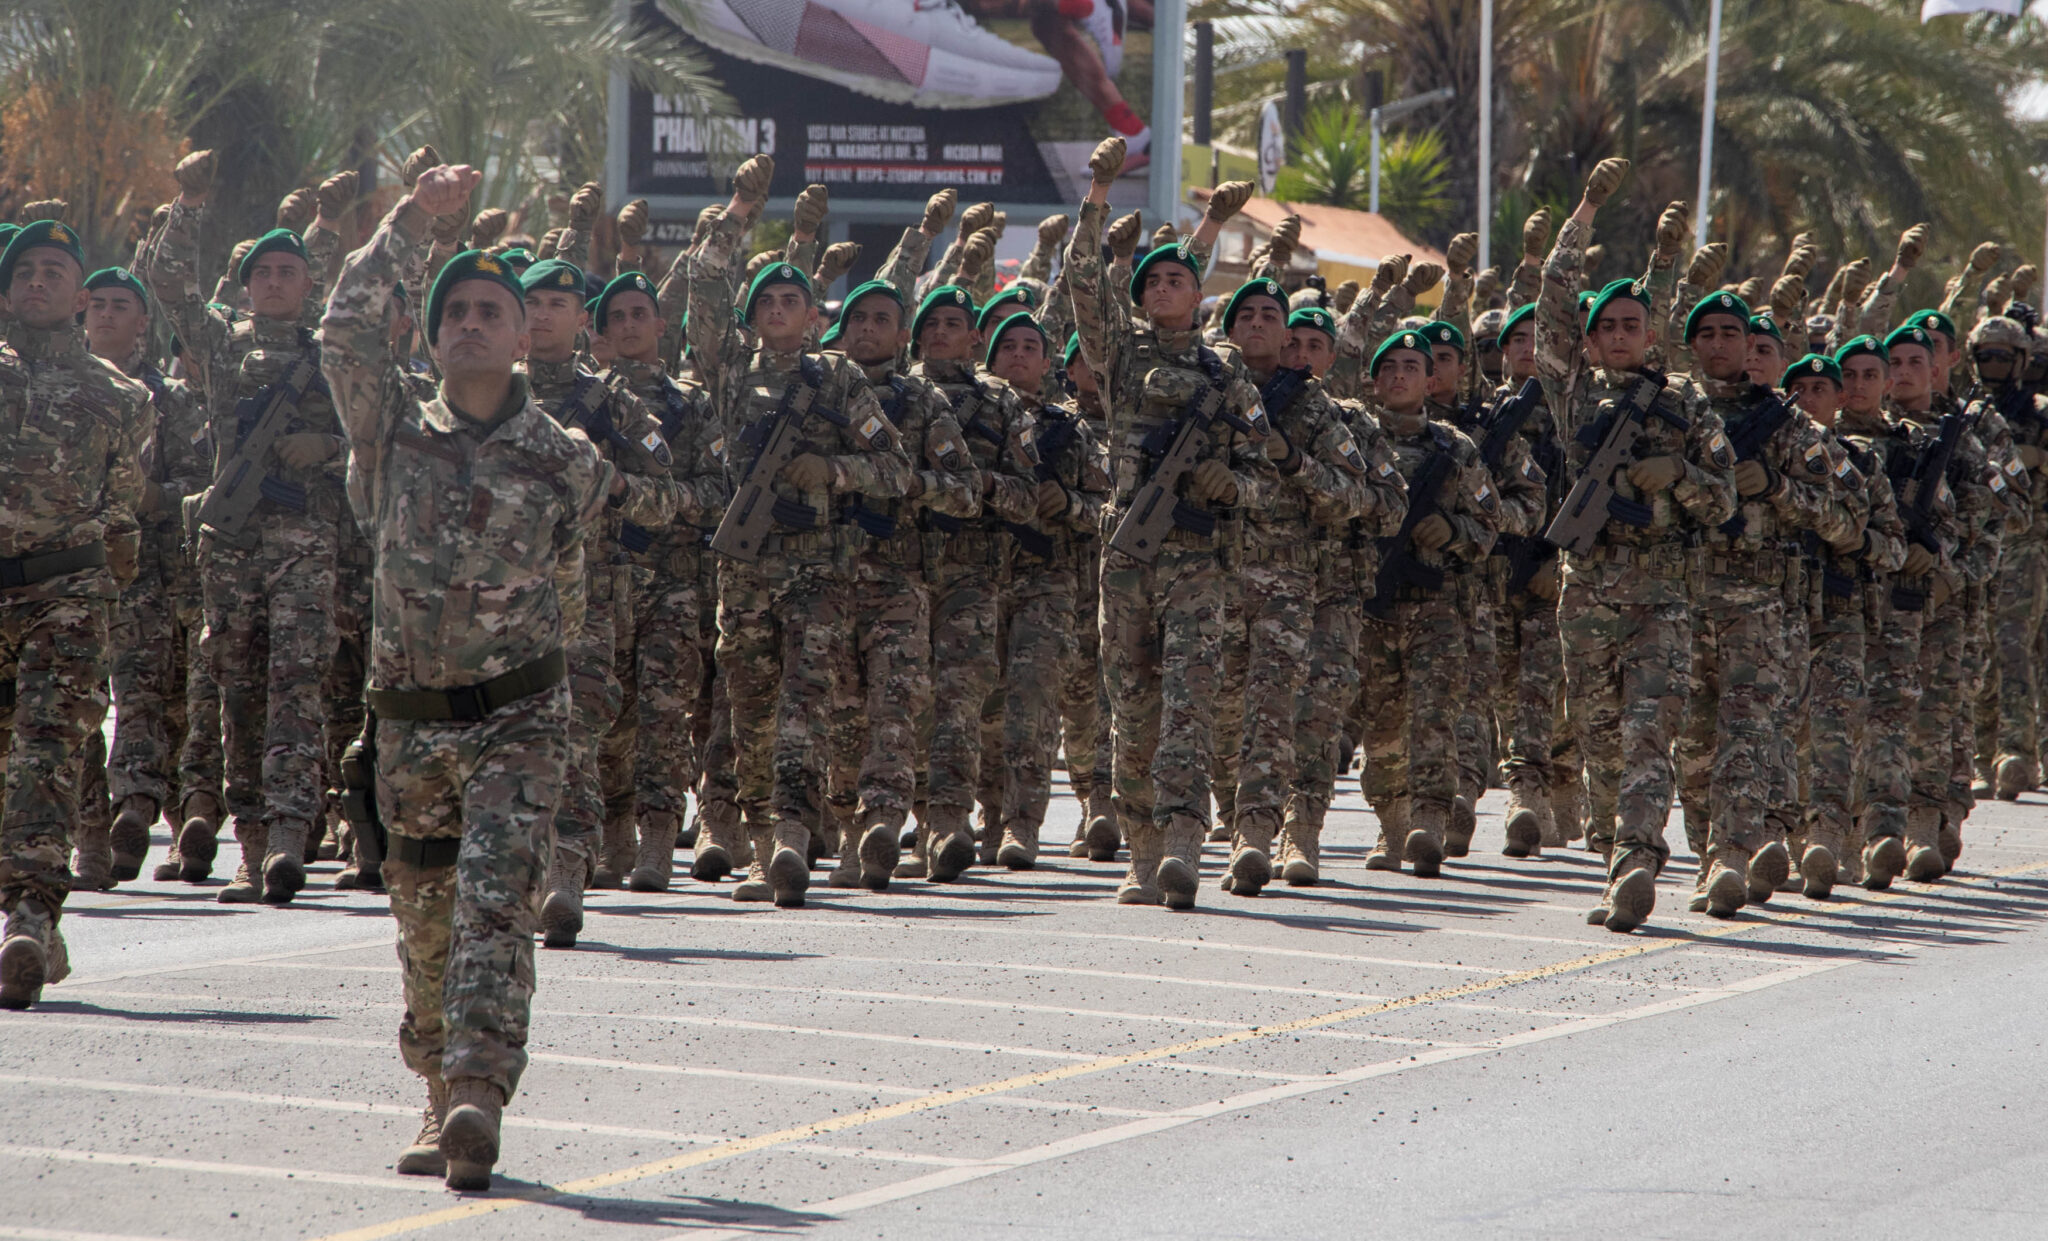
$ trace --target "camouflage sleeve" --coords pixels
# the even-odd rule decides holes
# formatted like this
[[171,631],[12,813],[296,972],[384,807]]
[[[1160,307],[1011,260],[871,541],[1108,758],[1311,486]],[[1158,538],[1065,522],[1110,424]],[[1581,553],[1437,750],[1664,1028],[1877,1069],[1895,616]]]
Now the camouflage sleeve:
[[321,323],[321,365],[351,453],[350,469],[374,477],[381,469],[384,451],[396,427],[396,414],[409,399],[402,377],[390,360],[389,327],[392,316],[392,291],[411,254],[426,237],[432,218],[406,200],[385,218],[366,246],[347,257]]
[[814,236],[800,242],[792,238],[782,252],[782,261],[795,267],[807,277],[815,277],[824,246],[818,237]]
[[1323,380],[1325,387],[1341,399],[1351,400],[1359,397],[1370,352],[1367,345],[1369,328],[1380,307],[1381,295],[1368,285],[1339,320],[1335,348],[1336,358]]
[[942,515],[966,519],[981,514],[980,490],[964,434],[949,403],[937,389],[921,383],[914,387],[908,399],[920,402],[925,430],[921,456],[913,462],[923,488],[915,504]]
[[1360,515],[1371,500],[1366,481],[1369,468],[1350,429],[1335,404],[1324,398],[1304,438],[1309,442],[1299,445],[1305,463],[1291,481],[1307,490],[1311,498],[1310,516],[1315,523],[1331,527]]
[[[558,235],[554,257],[587,271],[593,242],[592,230],[576,229],[573,224],[565,224]],[[672,265],[671,272],[676,269]]]
[[565,646],[575,640],[582,630],[587,611],[586,540],[609,489],[612,469],[580,433],[570,434],[581,450],[570,468],[563,472],[562,483],[565,489],[565,516],[555,531],[556,558],[554,576]]
[[861,372],[850,361],[840,360],[835,372],[837,396],[836,406],[848,420],[849,433],[840,439],[855,450],[834,455],[830,459],[834,474],[833,489],[838,492],[856,492],[875,499],[897,499],[908,493],[912,468],[900,435],[895,429]]
[[1581,355],[1577,325],[1576,301],[1582,276],[1584,250],[1591,243],[1592,229],[1575,219],[1568,218],[1560,228],[1550,255],[1543,265],[1541,286],[1534,313],[1537,369],[1547,384],[1563,390],[1570,387],[1579,367]]
[[885,282],[895,289],[907,304],[914,304],[916,281],[928,260],[931,241],[919,227],[905,228],[902,236],[876,273],[875,279]]
[[1515,269],[1507,294],[1507,305],[1511,310],[1537,300],[1543,283],[1543,265],[1525,255]]
[[971,287],[969,292],[977,306],[985,305],[994,295],[994,282],[996,271],[996,263],[992,257],[989,262],[983,265]]
[[1469,308],[1475,280],[1473,271],[1468,270],[1461,272],[1452,271],[1448,276],[1442,299],[1439,305],[1436,318],[1454,325],[1469,339],[1471,333]]
[[[124,545],[132,552],[139,549],[141,529],[138,515],[143,509],[149,481],[142,461],[155,427],[154,411],[147,399],[147,389],[123,378],[109,366],[122,409],[121,433],[108,460],[100,513],[104,528],[103,536],[109,544]],[[121,558],[133,565],[134,555]]]
[[1043,303],[1033,314],[1047,336],[1056,361],[1063,354],[1068,340],[1074,330],[1072,302],[1067,286],[1067,274],[1063,265],[1059,274],[1052,280]]
[[1032,248],[1022,262],[1018,274],[1020,279],[1030,279],[1044,283],[1051,279],[1054,254],[1057,248],[1054,244],[1049,246],[1043,238],[1035,240]]
[[1107,295],[1114,300],[1128,319],[1136,315],[1136,307],[1131,298],[1129,290],[1133,272],[1132,262],[1119,259],[1109,263],[1105,276]]
[[[685,316],[689,308],[691,283],[690,272],[694,251],[687,245],[678,249],[677,254],[657,286],[657,310],[665,325],[658,356],[674,368],[682,353]],[[565,229],[564,238],[571,234]]]
[[1531,456],[1528,439],[1520,434],[1512,438],[1494,479],[1500,498],[1497,527],[1501,533],[1527,536],[1540,533],[1547,515],[1547,477]]
[[733,397],[726,392],[727,372],[744,365],[747,348],[742,329],[731,311],[737,291],[740,241],[746,229],[746,219],[727,213],[717,221],[689,262],[687,330],[689,351],[711,390],[713,401],[722,411]]
[[198,269],[198,235],[205,211],[175,202],[155,244],[149,249],[147,266],[141,274],[171,327],[182,342],[194,378],[211,403],[232,396],[231,390],[214,391],[223,377],[214,373],[228,338],[229,322],[204,299]]
[[[1101,251],[1108,206],[1083,202],[1071,237],[1064,266],[1081,353],[1097,376],[1110,380],[1115,375],[1123,346],[1131,330],[1128,305],[1116,296],[1106,293]],[[1113,398],[1104,404],[1115,407]]]
[[1379,538],[1392,535],[1405,519],[1409,503],[1406,481],[1397,467],[1395,454],[1390,443],[1375,417],[1362,406],[1353,406],[1350,428],[1366,467],[1362,482],[1364,493],[1359,516],[1365,520],[1369,534]]
[[1829,543],[1844,541],[1854,533],[1857,519],[1845,501],[1845,491],[1834,481],[1835,462],[1818,427],[1804,418],[1795,418],[1770,439],[1766,462],[1778,476],[1765,497],[1785,524],[1796,529],[1810,530]]
[[1904,284],[1903,278],[1895,279],[1890,270],[1872,283],[1857,314],[1855,335],[1872,335],[1882,340],[1888,332],[1893,305]]
[[[1660,255],[1653,246],[1648,267],[1642,278],[1650,300],[1650,308],[1646,326],[1652,341],[1667,340],[1667,356],[1671,356],[1669,339],[1672,324],[1676,323],[1681,337],[1684,316],[1679,309],[1688,305],[1679,272],[1677,254]],[[1677,344],[1683,346],[1682,338]]]
[[315,326],[324,310],[325,300],[339,274],[336,258],[340,251],[341,235],[336,229],[310,224],[302,237],[307,251],[307,264],[313,287],[307,297],[301,320],[309,327]]
[[1078,486],[1068,488],[1069,504],[1065,520],[1068,527],[1080,535],[1100,532],[1102,520],[1113,494],[1107,450],[1099,435],[1086,420],[1077,418],[1074,451],[1082,455]]
[[159,484],[165,492],[165,504],[175,513],[182,498],[202,492],[212,482],[213,456],[205,413],[196,400],[193,388],[182,381],[166,380],[166,410],[158,425]]
[[955,238],[947,247],[933,271],[928,276],[920,291],[953,283],[963,263],[965,246],[967,236],[956,233]]
[[2024,533],[2034,521],[2030,475],[2018,455],[2016,438],[2011,425],[1991,402],[1985,401],[1974,429],[1985,447],[1987,462],[1992,471],[2002,475],[2001,486],[1994,487],[1994,493],[2006,516],[2005,534]]
[[1673,486],[1673,496],[1677,503],[1700,524],[1717,528],[1735,515],[1737,500],[1733,477],[1734,458],[1722,418],[1711,409],[1703,392],[1688,385],[1682,398],[1691,425],[1686,435],[1682,475]]
[[1962,269],[1945,283],[1943,299],[1939,307],[1941,312],[1958,321],[1963,317],[1958,314],[1958,308],[1974,296],[1976,291],[1980,290],[1991,274],[1988,270],[1979,270],[1971,266],[1966,255]]
[[1444,553],[1468,563],[1477,563],[1490,555],[1499,531],[1500,499],[1490,474],[1471,439],[1454,432],[1458,436],[1456,449],[1460,469],[1443,483],[1446,494],[1440,497],[1440,510],[1452,526],[1453,536]]
[[1865,560],[1874,571],[1893,572],[1902,567],[1906,556],[1907,544],[1903,522],[1898,512],[1896,495],[1886,474],[1880,469],[1863,476],[1870,516],[1865,528],[1868,538]]
[[1009,448],[1017,441],[1018,431],[1029,420],[1022,403],[1014,391],[1004,385],[997,398],[998,423],[1003,435],[1003,450],[998,454],[995,466],[989,473],[982,503],[983,511],[1017,523],[1029,523],[1035,519],[1036,504],[1035,500],[1036,478],[1030,466]]
[[610,459],[626,490],[619,496],[607,498],[606,503],[625,520],[649,529],[664,529],[675,520],[677,508],[677,487],[673,475],[676,446],[668,444],[662,435],[659,421],[645,405],[630,393],[614,388],[611,399],[614,426],[632,446],[630,450],[615,443],[610,446]]

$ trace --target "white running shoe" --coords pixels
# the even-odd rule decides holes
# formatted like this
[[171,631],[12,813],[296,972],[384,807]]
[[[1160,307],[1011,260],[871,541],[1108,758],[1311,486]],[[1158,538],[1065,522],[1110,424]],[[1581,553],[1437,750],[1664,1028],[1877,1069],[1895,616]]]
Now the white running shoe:
[[835,83],[874,98],[926,108],[959,109],[995,106],[1041,99],[1057,90],[1063,74],[1056,60],[1016,46],[980,27],[952,0],[681,0],[663,7],[694,36],[727,54]]
[[1123,55],[1123,40],[1125,25],[1124,0],[1092,0],[1093,8],[1082,24],[1099,49],[1108,75],[1113,79],[1119,74]]

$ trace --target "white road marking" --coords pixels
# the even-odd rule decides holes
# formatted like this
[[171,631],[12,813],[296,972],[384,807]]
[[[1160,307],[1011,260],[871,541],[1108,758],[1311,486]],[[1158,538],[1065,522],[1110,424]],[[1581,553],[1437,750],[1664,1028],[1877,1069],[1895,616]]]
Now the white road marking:
[[445,1192],[441,1181],[432,1178],[400,1177],[395,1173],[383,1177],[199,1160],[189,1160],[52,1147],[0,1145],[0,1156],[91,1164],[137,1167],[180,1172],[210,1174],[434,1194]]

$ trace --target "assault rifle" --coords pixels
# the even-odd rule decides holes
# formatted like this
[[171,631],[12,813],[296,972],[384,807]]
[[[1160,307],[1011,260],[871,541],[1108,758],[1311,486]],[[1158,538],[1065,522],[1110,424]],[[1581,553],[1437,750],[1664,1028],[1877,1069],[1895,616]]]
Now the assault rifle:
[[1680,432],[1689,431],[1691,423],[1682,416],[1655,408],[1655,399],[1669,383],[1665,375],[1646,371],[1617,399],[1604,419],[1604,433],[1597,422],[1587,429],[1599,435],[1598,445],[1543,537],[1561,549],[1582,553],[1591,550],[1610,517],[1641,527],[1650,525],[1653,515],[1650,506],[1626,500],[1613,491],[1613,474],[1633,459],[1634,446],[1646,428],[1646,419],[1655,415]]
[[192,525],[226,541],[244,547],[254,544],[257,534],[247,526],[260,499],[268,498],[288,508],[304,511],[307,500],[303,486],[270,476],[262,465],[292,414],[315,385],[323,385],[316,351],[304,352],[285,379],[267,386],[237,403],[237,424],[242,430],[238,444],[192,511]]
[[1271,431],[1263,407],[1256,407],[1250,419],[1236,417],[1222,407],[1229,390],[1218,358],[1205,348],[1201,356],[1211,382],[1193,399],[1180,417],[1147,437],[1143,448],[1158,461],[1146,483],[1139,487],[1108,545],[1142,563],[1154,562],[1168,532],[1177,526],[1202,536],[1213,534],[1217,518],[1210,512],[1180,499],[1176,493],[1183,477],[1194,467],[1207,443],[1208,429],[1217,422],[1262,441]]
[[1414,553],[1411,540],[1415,527],[1440,509],[1439,493],[1456,460],[1448,434],[1432,424],[1436,447],[1408,485],[1409,508],[1396,534],[1379,539],[1380,557],[1373,596],[1362,604],[1365,613],[1384,620],[1392,607],[1398,587],[1404,584],[1427,590],[1441,590],[1446,579],[1442,569],[1423,563]]
[[745,430],[740,441],[756,448],[747,470],[710,542],[711,549],[745,563],[755,562],[761,553],[762,541],[776,521],[805,530],[816,524],[817,512],[808,506],[776,496],[770,486],[801,448],[800,429],[815,400],[822,377],[814,360],[806,358],[786,391],[777,409]]
[[[1754,410],[1728,438],[1737,462],[1756,459],[1773,436],[1792,419],[1793,409],[1782,399],[1771,393],[1760,408]],[[1718,528],[1721,533],[1731,538],[1739,537],[1746,531],[1746,519],[1740,508],[1742,498],[1738,496],[1736,512]]]

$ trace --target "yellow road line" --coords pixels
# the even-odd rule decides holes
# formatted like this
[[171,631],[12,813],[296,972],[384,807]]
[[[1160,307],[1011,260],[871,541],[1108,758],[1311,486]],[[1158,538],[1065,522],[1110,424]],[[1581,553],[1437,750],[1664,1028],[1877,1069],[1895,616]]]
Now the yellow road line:
[[[578,1179],[524,1196],[468,1200],[454,1206],[331,1234],[316,1241],[378,1241],[446,1224],[607,1189],[838,1132],[990,1096],[1165,1059],[1277,1037],[1581,971],[1623,960],[1803,920],[1832,910],[1824,905],[1783,914],[1766,922],[1745,922],[1710,928],[1675,939],[1638,939],[1605,951],[1497,977],[1478,979],[1404,997],[1346,1008],[1270,1026],[1260,1026],[1003,1078],[815,1121]],[[2048,862],[2037,862],[1946,885],[1949,890],[1981,887],[1985,882],[2048,870]],[[1941,894],[1942,888],[1915,888],[1868,894],[1860,903],[1881,904]]]

